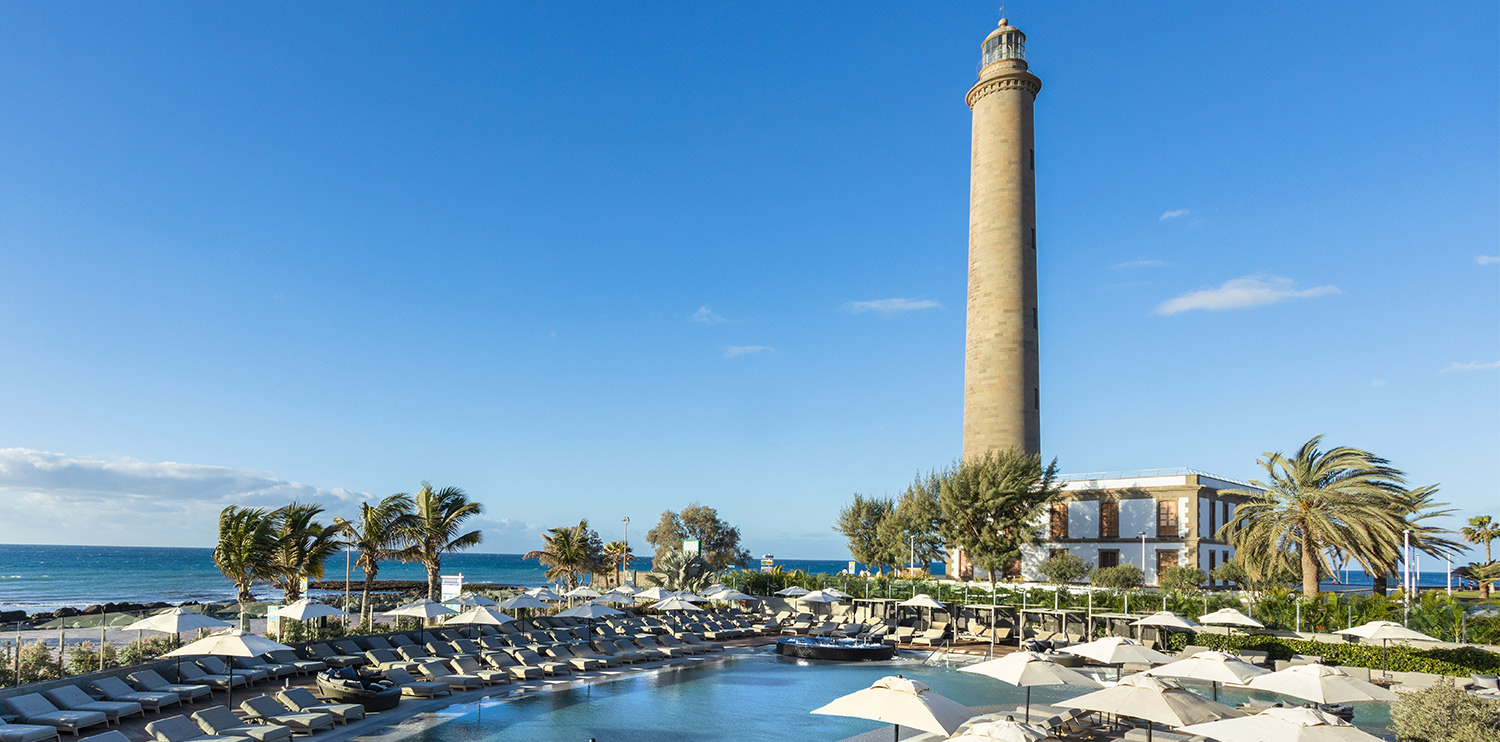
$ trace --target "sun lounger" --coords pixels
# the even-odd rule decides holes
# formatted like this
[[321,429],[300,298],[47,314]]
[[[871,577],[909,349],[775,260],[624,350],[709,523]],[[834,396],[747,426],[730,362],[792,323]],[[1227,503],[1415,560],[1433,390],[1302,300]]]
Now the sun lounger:
[[473,655],[463,655],[452,659],[447,662],[455,673],[466,676],[476,676],[487,686],[510,682],[509,672],[485,668],[481,666],[479,658]]
[[228,675],[211,674],[192,662],[184,662],[178,669],[178,674],[181,679],[188,682],[207,685],[216,690],[224,691],[232,687],[239,687],[248,685],[249,679],[244,676],[235,676],[231,679]]
[[703,654],[713,651],[705,645],[699,645],[687,644],[668,634],[664,634],[652,638],[652,640],[659,643],[662,647],[677,650],[690,655]]
[[540,667],[530,667],[520,664],[507,653],[502,651],[490,653],[483,656],[483,661],[494,669],[508,672],[514,680],[541,679],[545,674]]
[[99,711],[74,711],[60,709],[39,693],[30,693],[11,697],[0,702],[0,707],[7,707],[17,718],[20,723],[25,724],[50,726],[77,736],[82,729],[108,723],[108,715]]
[[384,671],[383,675],[386,679],[400,687],[404,696],[423,698],[435,698],[440,695],[451,695],[451,687],[446,683],[441,683],[419,680],[404,668],[391,668]]
[[111,730],[102,733],[83,738],[78,742],[131,742],[131,740],[120,731],[116,730]]
[[302,734],[309,735],[320,730],[332,728],[337,720],[333,714],[324,712],[300,712],[292,710],[271,696],[263,695],[242,701],[241,708],[252,720],[264,723],[282,725],[290,728],[294,734]]
[[571,667],[568,663],[549,660],[544,659],[531,649],[525,648],[515,648],[510,651],[511,656],[518,662],[525,666],[536,667],[542,669],[545,675],[562,675],[571,674]]
[[457,674],[439,661],[435,660],[419,664],[418,671],[422,677],[431,682],[447,683],[452,690],[468,690],[482,687],[484,683],[478,676]]
[[899,626],[889,635],[898,643],[909,643],[915,634],[915,628],[910,626]]
[[140,690],[155,693],[171,693],[177,695],[183,702],[192,703],[199,698],[210,697],[212,692],[210,686],[203,684],[169,683],[153,670],[143,670],[127,675],[127,680]]
[[678,658],[695,653],[683,647],[670,647],[659,644],[653,638],[649,637],[638,637],[632,641],[636,644],[641,647],[643,651],[651,651],[660,652],[665,658]]
[[316,673],[328,669],[328,664],[320,660],[305,659],[297,656],[295,652],[288,650],[279,650],[263,654],[262,658],[272,663],[294,666],[299,674],[304,674]]
[[60,742],[59,730],[55,727],[48,725],[15,724],[0,722],[0,742]]
[[684,644],[688,644],[706,648],[712,652],[723,652],[724,648],[721,644],[705,641],[695,634],[691,632],[683,632],[672,635]]
[[598,651],[589,643],[580,641],[568,646],[569,651],[576,656],[602,661],[606,667],[615,667],[625,663],[623,658]]
[[[194,663],[211,675],[230,676],[230,668],[218,657],[200,657]],[[270,672],[264,669],[244,670],[235,669],[233,675],[237,680],[242,677],[246,679],[244,685],[250,685],[270,678]]]
[[318,698],[308,688],[295,687],[280,690],[274,695],[281,704],[294,711],[305,713],[329,713],[340,723],[345,724],[365,717],[365,707],[359,704],[337,703],[330,703]]
[[407,646],[403,645],[396,650],[402,657],[411,662],[420,663],[437,659],[425,647],[417,646]]
[[283,725],[245,723],[226,706],[216,705],[193,713],[191,718],[206,733],[217,735],[228,735],[248,737],[257,742],[271,742],[288,739],[292,736],[292,729]]
[[450,659],[460,654],[447,642],[429,641],[424,647],[428,654],[433,657],[443,659]]
[[158,742],[253,742],[248,736],[236,735],[212,735],[204,734],[200,727],[185,717],[178,715],[149,722],[144,729]]
[[583,657],[575,654],[564,644],[556,644],[544,649],[556,661],[567,663],[574,671],[585,672],[604,668],[607,664],[602,660]]
[[325,662],[330,666],[338,668],[345,667],[358,667],[366,664],[366,659],[362,656],[339,654],[326,644],[312,644],[305,650],[310,657]]
[[406,659],[398,654],[395,650],[385,649],[371,649],[364,654],[372,667],[381,670],[397,667],[405,669],[411,669],[417,666],[420,662]]
[[671,655],[661,647],[647,647],[632,639],[622,639],[613,642],[619,647],[627,651],[637,652],[643,655],[650,661],[665,659]]
[[352,639],[346,639],[346,640],[334,642],[331,645],[334,650],[343,655],[359,657],[363,655],[367,648],[358,645],[360,644]]
[[415,646],[416,642],[408,636],[403,634],[397,634],[392,636],[387,640],[393,647],[398,649],[403,646]]
[[63,686],[45,691],[43,695],[57,707],[64,710],[83,711],[96,711],[104,713],[110,722],[118,725],[121,719],[144,714],[143,708],[140,703],[129,701],[98,701],[78,686]]
[[263,671],[272,679],[277,679],[298,674],[298,670],[294,665],[268,662],[260,658],[248,657],[234,657],[230,659],[237,675],[244,671],[256,670]]
[[921,634],[911,638],[910,643],[917,645],[922,645],[931,646],[940,644],[945,640],[947,631],[945,627],[935,627],[925,630]]

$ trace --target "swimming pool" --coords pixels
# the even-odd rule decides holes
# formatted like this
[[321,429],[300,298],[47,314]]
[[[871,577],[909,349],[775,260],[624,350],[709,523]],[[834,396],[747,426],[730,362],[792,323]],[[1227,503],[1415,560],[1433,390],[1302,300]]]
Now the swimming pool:
[[[881,677],[898,673],[928,684],[933,690],[966,705],[1021,704],[1025,699],[1024,690],[950,667],[923,665],[920,655],[907,654],[884,662],[820,663],[778,657],[773,651],[761,650],[735,658],[644,672],[630,672],[611,682],[582,684],[563,690],[529,690],[514,698],[464,702],[371,737],[387,742],[509,742],[513,740],[584,742],[592,737],[600,742],[677,742],[785,740],[839,740],[882,726],[872,721],[811,715],[809,711],[839,696],[866,687]],[[1033,704],[1057,703],[1085,692],[1077,687],[1033,687]],[[1381,729],[1387,720],[1378,704],[1359,704],[1355,722]],[[1249,698],[1242,692],[1221,690],[1221,699],[1231,703]]]

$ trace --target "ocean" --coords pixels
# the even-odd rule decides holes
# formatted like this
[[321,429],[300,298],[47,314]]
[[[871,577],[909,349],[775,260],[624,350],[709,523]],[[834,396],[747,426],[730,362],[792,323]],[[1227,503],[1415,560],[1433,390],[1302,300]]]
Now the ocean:
[[[65,606],[80,608],[104,602],[146,602],[225,601],[234,599],[233,586],[214,568],[210,548],[15,545],[0,544],[0,610],[48,611]],[[517,554],[461,552],[444,557],[444,574],[462,573],[466,581],[531,587],[546,584],[544,570],[536,561],[524,560]],[[786,569],[799,569],[814,573],[836,573],[847,567],[847,561],[776,559],[776,564]],[[378,578],[397,580],[424,580],[425,573],[420,565],[391,562],[382,565]],[[1324,582],[1325,588],[1368,587],[1372,582],[1362,571],[1350,570],[1347,583]],[[1447,576],[1440,569],[1423,573],[1418,583],[1423,586],[1443,587]],[[325,565],[325,580],[339,580],[344,574],[343,556],[332,559]],[[279,592],[267,586],[257,586],[256,594],[263,599],[279,597]],[[635,569],[650,570],[650,556],[635,558]],[[351,574],[356,583],[363,577],[356,568]]]
[[[0,544],[0,610],[48,611],[64,606],[80,608],[106,602],[203,602],[233,600],[234,588],[213,565],[211,548],[14,545]],[[443,574],[463,573],[465,581],[532,587],[546,584],[545,571],[535,560],[523,560],[519,554],[461,552],[445,556]],[[847,567],[846,561],[779,559],[775,563],[786,568],[833,574]],[[425,572],[419,564],[383,563],[377,578],[396,580],[425,580]],[[325,580],[343,579],[345,560],[342,555],[325,563]],[[267,586],[257,586],[257,597],[279,597],[279,592]],[[650,569],[650,556],[635,558],[633,567],[639,570]],[[353,569],[352,580],[363,580],[359,569]]]

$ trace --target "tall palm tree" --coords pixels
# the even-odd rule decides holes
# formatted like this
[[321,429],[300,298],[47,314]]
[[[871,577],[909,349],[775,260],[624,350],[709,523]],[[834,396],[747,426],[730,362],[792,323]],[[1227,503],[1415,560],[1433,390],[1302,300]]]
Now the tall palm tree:
[[428,585],[428,600],[438,600],[440,596],[440,574],[443,554],[473,547],[482,542],[482,533],[479,529],[460,534],[464,522],[483,513],[483,504],[471,500],[462,488],[450,487],[435,491],[430,483],[422,481],[418,492],[413,498],[413,518],[403,530],[403,539],[407,545],[396,554],[403,561],[420,563],[425,567]]
[[229,506],[221,511],[218,523],[218,541],[213,553],[214,565],[236,586],[238,603],[254,602],[254,597],[251,591],[255,581],[268,578],[271,572],[269,555],[273,541],[271,533],[272,521],[264,509]]
[[609,566],[614,574],[614,582],[617,586],[623,582],[622,571],[627,568],[633,556],[633,551],[626,541],[612,541],[604,546],[604,564]]
[[1403,474],[1384,459],[1358,449],[1342,447],[1319,451],[1320,435],[1303,444],[1292,456],[1268,452],[1258,461],[1268,473],[1269,482],[1252,481],[1260,490],[1227,491],[1250,499],[1235,510],[1235,516],[1219,529],[1219,534],[1244,555],[1247,570],[1265,575],[1289,566],[1301,574],[1304,596],[1315,599],[1319,591],[1320,574],[1332,573],[1330,550],[1346,553],[1374,575],[1380,567],[1370,556],[1379,552],[1382,544],[1395,544],[1406,525],[1408,498]]
[[1460,532],[1464,540],[1470,543],[1483,545],[1485,550],[1485,563],[1493,562],[1490,542],[1500,537],[1500,524],[1492,524],[1492,517],[1487,515],[1471,517],[1468,521],[1468,525],[1461,528]]
[[273,542],[270,552],[272,582],[284,591],[284,602],[290,603],[302,597],[301,580],[321,578],[324,573],[324,563],[342,548],[345,523],[336,523],[327,527],[314,519],[323,512],[323,508],[315,504],[293,502],[271,513]]
[[378,504],[361,503],[357,518],[347,528],[348,544],[359,553],[354,565],[362,571],[364,577],[361,599],[361,617],[362,623],[369,608],[369,593],[378,574],[380,561],[394,558],[404,544],[403,539],[415,524],[412,498],[403,492],[384,497]]
[[534,559],[547,568],[546,575],[549,580],[563,583],[572,588],[581,584],[583,575],[592,573],[598,568],[601,558],[600,549],[597,544],[598,538],[584,519],[575,526],[550,528],[543,536],[544,548],[525,553],[522,559]]

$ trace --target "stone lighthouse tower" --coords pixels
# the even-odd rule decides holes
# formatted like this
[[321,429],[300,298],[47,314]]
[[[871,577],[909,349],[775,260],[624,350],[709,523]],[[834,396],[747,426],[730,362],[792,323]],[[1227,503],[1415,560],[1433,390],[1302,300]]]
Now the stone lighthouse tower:
[[994,450],[1014,449],[1029,454],[1040,453],[1040,415],[1037,289],[1037,243],[1035,213],[1035,163],[1033,131],[1033,104],[1042,82],[1027,69],[1024,34],[1002,18],[998,27],[984,39],[978,81],[965,96],[973,114],[963,453],[965,459]]

